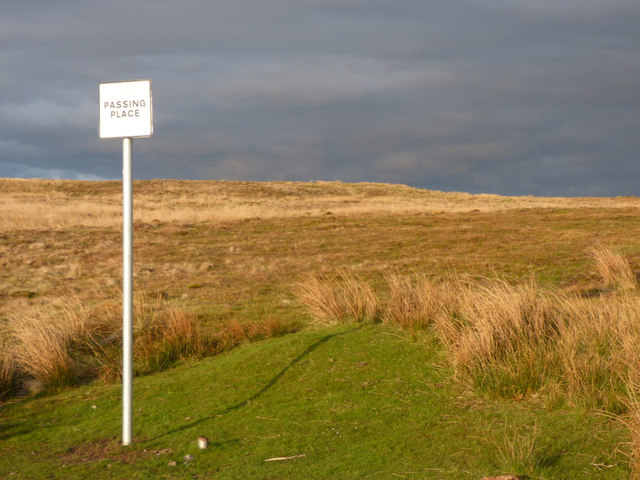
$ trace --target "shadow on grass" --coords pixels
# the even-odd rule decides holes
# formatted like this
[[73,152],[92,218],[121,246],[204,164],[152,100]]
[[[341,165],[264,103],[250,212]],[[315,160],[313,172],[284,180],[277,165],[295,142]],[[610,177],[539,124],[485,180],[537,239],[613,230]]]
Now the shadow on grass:
[[246,406],[260,397],[274,386],[286,373],[290,368],[294,366],[321,346],[333,338],[351,333],[361,329],[363,326],[362,324],[357,327],[344,332],[327,335],[323,337],[308,347],[301,353],[293,359],[264,386],[254,394],[246,399],[228,407],[221,411],[193,421],[174,429],[168,431],[162,434],[147,440],[148,441],[153,441],[194,427],[206,421],[228,413],[236,411]]
[[22,423],[16,422],[3,423],[5,424],[0,425],[1,430],[0,437],[0,441],[8,439],[14,437],[30,433],[37,428],[35,425],[30,426],[26,426]]

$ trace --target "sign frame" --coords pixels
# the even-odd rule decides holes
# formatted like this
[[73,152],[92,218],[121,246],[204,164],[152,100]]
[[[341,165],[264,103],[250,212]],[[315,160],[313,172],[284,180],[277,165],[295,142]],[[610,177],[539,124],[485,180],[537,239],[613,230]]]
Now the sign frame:
[[98,86],[98,103],[99,137],[103,139],[126,138],[150,138],[153,134],[153,117],[151,79],[136,80],[112,82],[101,82]]

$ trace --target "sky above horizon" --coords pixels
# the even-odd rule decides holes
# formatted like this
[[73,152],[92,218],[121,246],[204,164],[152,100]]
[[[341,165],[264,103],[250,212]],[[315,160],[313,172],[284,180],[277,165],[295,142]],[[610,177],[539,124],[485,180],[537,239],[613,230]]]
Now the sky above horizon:
[[514,195],[594,196],[640,195],[640,48],[640,3],[636,0],[484,0],[181,0],[42,1],[4,0],[0,22],[0,177],[94,179],[122,178],[122,142],[98,139],[98,83],[150,78],[153,92],[154,136],[133,141],[134,176],[138,179],[325,180],[389,182],[437,190]]

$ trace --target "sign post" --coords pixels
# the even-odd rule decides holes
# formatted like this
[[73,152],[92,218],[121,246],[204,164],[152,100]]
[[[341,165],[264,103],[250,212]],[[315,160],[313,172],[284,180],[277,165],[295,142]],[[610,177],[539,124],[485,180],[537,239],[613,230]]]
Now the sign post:
[[153,132],[151,89],[150,80],[137,80],[139,81],[103,83],[99,84],[99,138],[123,138],[123,317],[122,388],[122,445],[130,445],[133,440],[132,413],[133,409],[133,241],[133,185],[132,162],[132,137],[141,138],[150,137]]

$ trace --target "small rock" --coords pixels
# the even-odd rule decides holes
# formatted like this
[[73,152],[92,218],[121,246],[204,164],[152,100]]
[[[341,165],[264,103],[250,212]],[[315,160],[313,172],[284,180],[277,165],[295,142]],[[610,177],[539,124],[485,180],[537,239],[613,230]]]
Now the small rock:
[[93,405],[92,404],[91,409],[95,409],[94,410],[98,408],[97,405]]
[[187,463],[191,461],[194,457],[192,455],[188,454],[183,457],[185,463]]
[[177,466],[177,462],[175,461],[169,461],[167,465],[171,467]]

